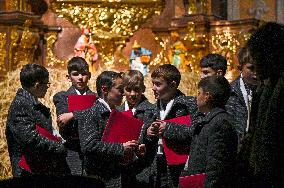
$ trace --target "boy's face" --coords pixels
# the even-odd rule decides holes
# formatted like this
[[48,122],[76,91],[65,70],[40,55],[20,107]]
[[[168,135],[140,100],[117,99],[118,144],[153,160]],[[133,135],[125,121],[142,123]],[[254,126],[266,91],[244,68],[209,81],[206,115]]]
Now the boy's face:
[[204,91],[202,88],[198,88],[197,101],[198,108],[200,112],[206,113],[207,111],[207,107],[208,107],[207,103],[209,99],[209,93]]
[[218,70],[216,71],[210,67],[202,67],[201,70],[201,74],[200,72],[201,79],[205,78],[205,77],[218,75],[220,76],[224,76],[224,74],[222,70]]
[[154,93],[155,97],[155,99],[163,100],[167,101],[171,99],[175,92],[177,88],[176,87],[176,86],[168,84],[164,79],[160,77],[161,78],[152,78],[152,85],[153,83],[152,89]]
[[244,64],[241,68],[241,72],[243,77],[244,82],[249,85],[257,85],[257,79],[255,65],[254,65],[250,63],[248,63]]
[[124,94],[126,98],[127,103],[128,101],[129,106],[134,106],[139,102],[144,91],[144,87],[143,85],[141,86],[142,85],[138,86],[131,87],[125,86],[124,89]]
[[109,90],[107,94],[107,102],[110,106],[112,108],[121,104],[123,96],[123,82],[121,78],[117,78],[114,82],[114,84]]
[[75,71],[71,71],[69,75],[67,75],[68,79],[76,89],[80,91],[84,91],[87,87],[88,80],[90,79],[90,72],[86,71],[81,72]]

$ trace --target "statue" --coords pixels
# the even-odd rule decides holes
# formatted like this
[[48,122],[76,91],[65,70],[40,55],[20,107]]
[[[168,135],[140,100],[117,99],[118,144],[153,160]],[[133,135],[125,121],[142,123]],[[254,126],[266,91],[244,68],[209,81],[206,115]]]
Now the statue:
[[171,34],[171,38],[173,42],[173,43],[171,46],[168,57],[171,64],[175,66],[179,69],[185,70],[189,68],[186,67],[190,64],[189,63],[185,58],[185,55],[187,51],[187,49],[184,45],[180,39],[180,37],[178,33],[176,32],[172,32]]
[[95,72],[96,69],[94,65],[98,58],[98,53],[95,45],[93,41],[91,36],[90,29],[88,28],[82,28],[82,33],[80,37],[78,38],[77,42],[74,47],[74,56],[78,56],[83,58],[88,62],[90,70],[90,72]]
[[133,70],[139,70],[145,77],[149,71],[149,65],[152,54],[153,53],[149,50],[145,48],[143,48],[138,44],[136,40],[135,39],[132,49],[130,59],[130,69]]

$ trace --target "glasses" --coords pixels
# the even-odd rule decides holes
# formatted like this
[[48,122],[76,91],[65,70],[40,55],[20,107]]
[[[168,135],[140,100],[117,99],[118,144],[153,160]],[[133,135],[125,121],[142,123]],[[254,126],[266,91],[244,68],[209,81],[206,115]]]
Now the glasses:
[[39,83],[39,85],[47,85],[45,86],[50,87],[51,83],[49,82],[45,83]]

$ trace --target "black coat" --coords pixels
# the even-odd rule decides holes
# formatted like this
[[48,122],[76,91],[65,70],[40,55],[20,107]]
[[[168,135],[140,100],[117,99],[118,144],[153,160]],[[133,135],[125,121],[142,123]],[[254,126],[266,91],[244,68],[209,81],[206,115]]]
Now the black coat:
[[[66,141],[65,145],[68,149],[67,157],[66,159],[69,167],[71,171],[72,175],[82,175],[83,173],[83,165],[78,132],[78,122],[77,120],[73,118],[72,120],[68,122],[65,126],[61,127],[59,127],[59,132],[61,135]],[[66,91],[62,91],[55,94],[53,98],[54,106],[55,104],[57,116],[68,112],[68,96],[71,95],[77,95],[76,91],[74,86],[72,86]],[[88,88],[86,92],[87,95],[95,95],[95,93],[93,92]]]
[[[146,144],[146,152],[145,156],[140,158],[136,160],[132,164],[128,165],[123,168],[123,187],[151,187],[153,179],[153,174],[154,176],[152,169],[151,169],[155,154],[157,150],[153,149],[153,145]],[[138,142],[143,145],[143,134],[146,130],[145,129],[148,124],[153,121],[153,117],[155,110],[155,105],[151,104],[144,95],[143,95],[139,103],[136,107],[136,110],[134,114],[134,117],[143,121],[144,122]],[[120,111],[125,111],[125,104],[122,105],[116,108]]]
[[[190,96],[186,96],[181,92],[178,90],[177,94],[173,97],[174,101],[172,106],[170,110],[166,116],[165,119],[166,120],[170,119],[187,115],[190,115],[193,120],[199,114],[198,111],[197,107],[196,100],[195,98]],[[184,166],[184,164],[180,165],[177,165],[168,167],[167,174],[168,174],[167,181],[166,185],[167,184],[171,186],[177,186],[180,173]],[[144,142],[148,144],[153,146],[155,153],[157,153],[158,145],[158,138],[154,137],[155,138],[148,138],[146,135],[144,139]],[[164,163],[161,167],[158,167],[160,163],[156,155],[154,161],[152,165],[152,169],[156,175],[160,173],[158,172],[161,168],[162,167],[167,165],[164,158],[162,163]],[[156,108],[153,120],[158,119],[160,119],[160,101],[157,101],[156,106]],[[180,142],[176,140],[172,140],[165,138],[168,146],[173,146],[180,143]],[[162,182],[160,182],[159,177],[155,177],[154,181],[159,182],[162,184],[165,184]],[[172,125],[176,123],[170,123],[168,121],[166,125]],[[147,134],[145,130],[144,135],[145,135]],[[150,126],[149,124],[148,127]],[[180,125],[175,125],[178,126]]]
[[78,121],[78,129],[81,149],[84,156],[85,165],[84,167],[88,176],[95,176],[101,178],[105,182],[107,187],[121,187],[121,169],[119,164],[122,160],[124,156],[124,152],[123,145],[119,143],[109,143],[101,141],[110,113],[106,106],[97,100],[94,106],[87,110],[74,112],[74,116]]
[[29,165],[33,173],[37,174],[54,175],[60,175],[69,173],[65,158],[66,156],[66,150],[64,146],[61,142],[54,142],[40,135],[36,129],[36,123],[51,133],[53,132],[51,115],[49,109],[38,101],[35,97],[25,90],[20,88],[11,104],[8,114],[6,132],[6,136],[8,145],[8,149],[12,165],[13,176],[17,177],[22,176],[23,170],[18,165],[21,156],[24,154]]
[[182,175],[182,176],[203,173],[207,174],[206,175],[205,187],[228,187],[229,184],[233,182],[235,162],[237,153],[237,135],[232,123],[231,116],[222,109],[218,108],[215,108],[204,118],[194,122],[190,127],[182,126],[179,127],[170,125],[165,128],[164,136],[169,139],[185,141],[190,145],[190,149],[188,165]]
[[226,105],[226,108],[227,112],[233,116],[235,120],[235,124],[234,125],[240,139],[245,135],[247,124],[248,113],[246,105],[242,92],[240,88],[240,78],[239,76],[236,80],[231,83],[231,87],[232,91],[229,99]]

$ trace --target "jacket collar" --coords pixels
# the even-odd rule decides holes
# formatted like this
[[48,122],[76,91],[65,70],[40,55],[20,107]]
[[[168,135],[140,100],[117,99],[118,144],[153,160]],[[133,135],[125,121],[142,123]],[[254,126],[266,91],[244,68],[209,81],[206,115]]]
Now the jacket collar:
[[22,88],[19,88],[17,92],[17,95],[21,95],[22,96],[28,100],[32,102],[33,105],[37,105],[41,104],[36,97],[26,90]]

